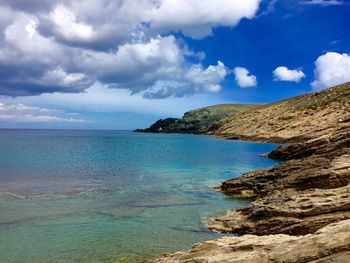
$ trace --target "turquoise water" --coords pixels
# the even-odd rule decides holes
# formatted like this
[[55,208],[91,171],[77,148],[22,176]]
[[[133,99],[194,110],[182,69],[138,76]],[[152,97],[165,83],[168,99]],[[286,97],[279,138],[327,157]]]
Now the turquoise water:
[[166,252],[187,249],[194,243],[219,237],[218,233],[207,231],[205,227],[206,220],[229,209],[244,206],[247,202],[231,199],[214,191],[213,187],[226,179],[238,176],[245,172],[259,168],[273,165],[274,161],[258,156],[275,148],[275,145],[220,140],[210,136],[151,134],[140,134],[118,131],[62,131],[0,130],[0,263],[14,262],[132,262],[144,259]]

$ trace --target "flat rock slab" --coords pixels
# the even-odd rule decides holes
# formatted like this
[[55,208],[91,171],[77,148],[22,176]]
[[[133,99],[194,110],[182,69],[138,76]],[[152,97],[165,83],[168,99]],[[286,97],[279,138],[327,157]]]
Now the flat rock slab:
[[289,263],[322,262],[343,263],[350,262],[350,220],[345,220],[340,222],[328,225],[314,233],[303,236],[291,236],[282,234],[262,236],[246,235],[240,237],[228,236],[194,245],[191,250],[184,252],[178,252],[171,254],[166,254],[160,257],[146,262],[161,263],[165,262],[174,263],[188,263],[192,262],[201,263],[223,263],[227,262],[248,263],[281,262]]

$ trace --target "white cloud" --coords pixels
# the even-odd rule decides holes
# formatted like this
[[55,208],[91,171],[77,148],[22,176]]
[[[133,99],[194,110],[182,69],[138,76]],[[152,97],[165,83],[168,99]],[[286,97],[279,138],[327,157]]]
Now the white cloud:
[[143,93],[145,98],[154,98],[179,97],[191,95],[195,93],[218,93],[221,89],[221,83],[225,78],[229,71],[222,62],[218,61],[218,64],[215,66],[211,65],[205,68],[200,64],[193,65],[190,69],[179,69],[175,72],[179,76],[174,76],[170,79],[163,79],[156,81],[154,85],[151,86]]
[[0,122],[4,122],[29,123],[37,123],[50,122],[48,123],[57,122],[63,122],[76,123],[87,122],[84,120],[70,117],[71,114],[66,114],[60,111],[37,107],[30,106],[20,103],[0,102]]
[[257,85],[257,81],[256,76],[253,75],[249,73],[249,72],[246,68],[242,67],[235,67],[234,70],[235,79],[238,85],[242,88],[244,88],[253,87]]
[[64,71],[61,67],[57,67],[53,69],[48,71],[47,71],[41,79],[37,80],[37,83],[41,83],[39,84],[54,86],[54,85],[66,87],[70,87],[74,88],[76,86],[83,86],[88,87],[92,83],[85,74],[81,73],[68,73]]
[[4,44],[0,47],[0,51],[4,54],[3,57],[0,57],[0,62],[9,65],[13,64],[21,65],[26,64],[25,66],[35,67],[39,64],[47,66],[51,64],[62,63],[64,54],[62,47],[51,39],[43,36],[38,32],[37,28],[39,24],[39,21],[36,16],[30,15],[23,13],[14,12],[13,15],[14,21],[5,27],[4,32]]
[[211,1],[213,0],[203,0],[199,1],[195,0],[179,0],[175,1],[171,0],[163,0],[161,1],[156,1],[158,6],[154,6],[149,12],[149,21],[151,24],[151,29],[159,31],[181,31],[186,35],[195,38],[202,38],[211,34],[213,27],[220,26],[235,26],[241,19],[245,18],[250,19],[254,17],[258,9],[261,0],[247,0],[243,1],[221,0]]
[[5,41],[13,46],[12,47],[24,52],[33,56],[40,54],[49,55],[54,52],[55,44],[50,39],[43,37],[37,32],[38,20],[35,16],[20,13],[15,16],[16,18],[14,22],[6,27],[4,31]]
[[112,46],[126,43],[139,38],[149,38],[173,31],[181,32],[187,36],[195,38],[202,38],[212,34],[212,29],[218,26],[234,26],[244,19],[254,19],[262,0],[247,0],[243,1],[221,0],[214,1],[210,0],[137,0],[90,0],[82,2],[77,0],[53,0],[34,8],[34,3],[30,6],[17,3],[19,1],[3,0],[8,5],[37,16],[46,35],[52,36],[58,40],[70,44],[102,46],[108,49]]
[[295,69],[293,70],[287,69],[289,68],[282,66],[278,66],[273,72],[274,80],[277,81],[286,81],[299,82],[305,75],[303,72],[303,71]]
[[116,84],[120,88],[127,88],[136,93],[145,91],[145,97],[150,98],[162,98],[170,96],[180,97],[198,92],[217,92],[221,89],[220,84],[225,78],[227,74],[227,70],[223,63],[219,61],[217,66],[209,65],[205,70],[201,64],[196,64],[188,68],[184,65],[186,51],[181,50],[176,43],[176,39],[171,35],[166,37],[159,37],[150,39],[148,43],[136,43],[121,45],[116,52],[112,53],[86,51],[80,52],[76,58],[76,63],[78,68],[92,76],[96,76],[96,80],[109,84]]
[[199,85],[201,86],[206,90],[210,92],[217,92],[221,89],[220,84],[225,78],[228,73],[228,69],[225,66],[221,61],[218,61],[218,64],[216,66],[210,65],[205,70],[201,64],[195,65],[192,66],[185,75],[188,80],[195,85]]
[[[185,56],[199,56],[203,58],[203,54],[198,54],[189,50],[186,46],[182,50],[178,45],[174,36],[152,38],[148,41],[140,41],[121,45],[114,51],[99,51],[88,49],[81,49],[65,46],[41,35],[37,30],[37,23],[34,17],[19,15],[20,19],[6,28],[6,40],[10,48],[16,52],[0,53],[0,62],[4,61],[4,66],[10,61],[21,67],[26,67],[30,65],[36,74],[33,77],[33,72],[29,72],[28,76],[13,76],[9,81],[15,88],[24,82],[33,86],[38,85],[48,92],[59,90],[66,92],[70,90],[77,92],[85,89],[91,84],[96,81],[110,85],[111,87],[129,89],[133,94],[146,91],[145,96],[149,98],[162,98],[166,95],[175,97],[188,95],[197,92],[217,92],[220,88],[220,83],[226,77],[226,68],[221,62],[216,66],[209,66],[205,70],[201,64],[196,64],[189,69],[185,62]],[[27,71],[24,69],[17,72]],[[42,48],[37,45],[41,44]]]
[[[200,38],[210,35],[213,28],[220,26],[234,26],[242,19],[253,19],[262,0],[249,0],[243,1],[221,0],[216,1],[208,0],[155,0],[103,0],[73,1],[63,0],[41,1],[42,5],[34,4],[30,5],[21,1],[4,0],[0,6],[0,28],[3,32],[0,36],[0,72],[4,72],[0,84],[0,94],[16,96],[58,91],[65,92],[80,92],[86,89],[91,83],[100,82],[114,88],[129,89],[132,94],[141,93],[150,98],[172,96],[176,97],[205,92],[218,92],[228,72],[223,63],[216,65],[203,65],[199,62],[206,56],[203,52],[189,50],[187,46],[168,33],[176,31],[194,38]],[[191,56],[191,62],[186,60]]]
[[94,35],[93,27],[84,23],[79,23],[76,16],[73,11],[70,10],[66,7],[62,5],[58,5],[50,14],[50,18],[55,26],[55,30],[62,36],[67,39],[73,40],[90,40]]
[[312,82],[312,86],[315,90],[319,90],[344,83],[350,81],[350,55],[345,53],[341,54],[334,52],[327,52],[326,54],[319,56],[315,62],[315,68],[314,72],[315,76],[315,80]]
[[99,77],[106,81],[114,79],[115,82],[136,81],[145,81],[154,78],[154,74],[160,75],[163,73],[170,74],[172,70],[176,70],[181,64],[184,58],[180,49],[177,45],[174,36],[169,36],[167,37],[159,37],[151,39],[149,42],[143,42],[127,44],[119,46],[115,52],[109,52],[85,50],[75,54],[74,63],[82,70]]
[[329,6],[342,5],[345,3],[341,0],[312,0],[308,1],[301,2],[301,3],[307,5],[314,5]]
[[84,40],[88,42],[114,41],[120,44],[130,39],[142,31],[142,35],[153,37],[159,34],[168,33],[171,31],[181,31],[186,35],[195,38],[202,38],[211,34],[213,28],[219,26],[235,26],[241,19],[252,19],[258,10],[261,0],[247,0],[243,1],[221,0],[214,1],[210,0],[135,0],[130,0],[126,1],[120,0],[93,0],[85,1],[83,5],[80,1],[56,1],[54,10],[52,10],[49,16],[41,15],[44,20],[48,21],[54,25],[51,31],[49,24],[46,30],[54,35],[59,35],[69,41],[79,41]]

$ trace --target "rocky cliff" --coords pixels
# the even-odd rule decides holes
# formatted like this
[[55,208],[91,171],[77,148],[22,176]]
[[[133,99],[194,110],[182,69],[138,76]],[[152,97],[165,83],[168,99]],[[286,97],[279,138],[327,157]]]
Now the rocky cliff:
[[189,133],[198,134],[205,133],[211,130],[214,130],[218,127],[217,124],[224,119],[229,116],[233,116],[236,114],[258,107],[259,105],[226,104],[225,104],[221,105],[217,105],[194,110],[185,113],[183,117],[179,119],[175,118],[171,118],[161,119],[154,123],[149,128],[143,129],[138,129],[134,131],[136,132],[166,133]]
[[209,133],[223,138],[286,143],[266,156],[283,161],[277,166],[248,173],[239,178],[228,180],[221,184],[218,190],[235,198],[243,198],[253,200],[247,208],[230,211],[209,221],[208,227],[213,230],[240,235],[240,237],[227,237],[197,245],[190,251],[177,253],[159,258],[153,262],[350,262],[350,115],[350,82],[321,92],[308,94],[262,106],[228,117],[217,124],[217,128]]
[[223,182],[219,189],[225,193],[237,198],[255,198],[249,207],[235,211],[231,211],[208,224],[211,229],[241,234],[252,233],[260,235],[282,233],[296,235],[311,233],[330,223],[350,218],[350,83],[320,92],[306,95],[286,100],[262,107],[229,119],[214,134],[228,138],[237,138],[278,142],[292,142],[268,154],[268,157],[286,161],[274,167],[252,172],[241,177]]

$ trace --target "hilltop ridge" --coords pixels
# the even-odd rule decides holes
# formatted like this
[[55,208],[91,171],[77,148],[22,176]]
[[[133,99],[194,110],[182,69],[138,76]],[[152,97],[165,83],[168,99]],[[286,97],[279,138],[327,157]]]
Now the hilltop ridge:
[[251,140],[260,141],[279,142],[283,143],[300,141],[315,138],[329,134],[350,121],[350,82],[328,89],[319,92],[315,92],[286,99],[273,103],[260,106],[256,108],[242,113],[238,115],[233,115],[224,119],[218,124],[218,128],[210,133],[224,138],[231,139]]
[[215,129],[217,124],[221,121],[227,117],[256,108],[261,105],[255,104],[221,104],[202,108],[189,111],[185,113],[182,118],[171,118],[161,119],[157,121],[148,128],[144,129],[138,129],[134,131],[136,132],[166,133],[183,133],[202,134]]

